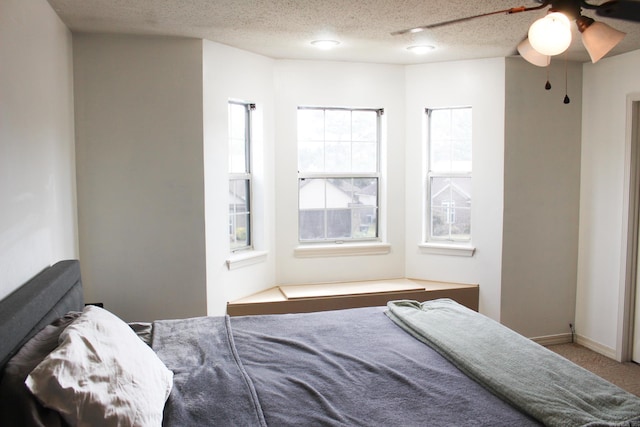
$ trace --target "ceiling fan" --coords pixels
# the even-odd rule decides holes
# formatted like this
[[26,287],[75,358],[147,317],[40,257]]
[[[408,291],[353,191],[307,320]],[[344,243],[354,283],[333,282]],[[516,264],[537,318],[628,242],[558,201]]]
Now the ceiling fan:
[[591,4],[584,0],[536,0],[540,5],[529,7],[522,6],[480,14],[393,32],[392,36],[419,32],[447,25],[455,24],[483,17],[499,14],[512,14],[542,9],[550,6],[548,14],[531,25],[527,36],[518,46],[518,51],[522,57],[536,66],[547,66],[550,61],[550,57],[564,52],[569,46],[571,42],[570,21],[575,21],[582,36],[582,40],[593,62],[597,62],[622,40],[626,34],[582,14],[582,9],[595,10],[596,15],[611,18],[640,22],[640,1],[626,0],[613,0],[597,5]]

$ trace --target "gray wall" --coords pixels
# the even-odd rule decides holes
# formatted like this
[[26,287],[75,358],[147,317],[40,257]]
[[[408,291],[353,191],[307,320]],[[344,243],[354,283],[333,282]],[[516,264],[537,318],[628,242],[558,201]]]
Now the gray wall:
[[87,301],[105,302],[106,307],[126,320],[148,320],[206,315],[206,303],[204,201],[203,165],[202,40],[154,37],[75,34],[73,43],[78,195],[78,223],[80,239],[80,254]]
[[580,197],[580,171],[582,88],[582,64],[568,63],[568,93],[571,100],[570,104],[563,104],[565,90],[564,61],[552,60],[550,76],[553,89],[545,91],[546,69],[533,66],[519,58],[506,58],[505,120],[504,209],[502,264],[501,322],[528,337],[569,334],[569,322],[574,322],[578,247],[578,221]]

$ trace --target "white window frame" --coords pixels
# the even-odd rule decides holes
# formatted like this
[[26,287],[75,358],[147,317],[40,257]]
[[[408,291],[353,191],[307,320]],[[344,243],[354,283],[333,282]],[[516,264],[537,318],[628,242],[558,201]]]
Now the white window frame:
[[[471,109],[471,107],[465,106],[463,107],[425,108],[426,122],[426,145],[425,149],[426,157],[426,166],[424,200],[424,242],[419,245],[423,253],[465,256],[472,256],[476,249],[471,245],[472,237],[471,233],[468,239],[455,239],[450,237],[432,236],[432,191],[431,184],[433,178],[467,178],[472,179],[473,165],[468,172],[438,171],[433,171],[431,167],[431,119],[430,115],[433,110]],[[445,206],[446,202],[442,201],[442,206],[447,208],[446,219],[448,224],[455,222],[456,214],[451,207],[451,205]],[[472,210],[470,206],[469,216],[471,221]],[[456,202],[450,199],[451,204]]]
[[[381,184],[380,161],[381,163],[381,117],[384,113],[384,109],[378,108],[323,107],[317,106],[299,106],[297,110],[308,109],[328,111],[335,110],[352,111],[365,111],[376,112],[376,171],[371,173],[358,173],[354,172],[340,173],[312,172],[298,171],[298,189],[300,189],[300,184],[303,180],[312,179],[319,179],[328,180],[334,178],[372,178],[376,180],[377,184],[376,196],[377,202],[375,208],[376,212],[375,219],[376,234],[375,237],[365,237],[309,239],[302,239],[300,231],[300,203],[298,205],[298,240],[301,245],[328,244],[341,246],[347,242],[350,246],[354,245],[380,242],[380,236]],[[296,250],[297,256],[322,256],[314,250],[310,251],[301,247]],[[337,249],[327,256],[343,253],[342,249]],[[385,244],[381,251],[388,252],[389,248]],[[325,236],[327,231],[326,222],[327,215],[325,215]],[[325,207],[323,211],[327,212],[331,210]],[[298,200],[300,201],[300,193],[298,193]],[[363,250],[368,253],[368,248]],[[379,249],[374,251],[379,254]]]
[[[229,172],[229,188],[231,188],[232,181],[245,181],[247,186],[246,191],[247,220],[246,221],[246,236],[247,244],[242,246],[235,247],[231,246],[232,241],[231,234],[231,230],[237,229],[235,228],[237,214],[230,211],[228,217],[230,233],[230,253],[236,253],[253,249],[253,216],[252,211],[253,205],[252,194],[253,190],[252,181],[252,112],[256,107],[254,103],[233,100],[229,100],[227,105],[239,105],[244,107],[245,113],[245,146],[244,150],[245,172]],[[231,110],[229,107],[229,149],[231,150]],[[229,158],[229,168],[231,171],[231,151]]]

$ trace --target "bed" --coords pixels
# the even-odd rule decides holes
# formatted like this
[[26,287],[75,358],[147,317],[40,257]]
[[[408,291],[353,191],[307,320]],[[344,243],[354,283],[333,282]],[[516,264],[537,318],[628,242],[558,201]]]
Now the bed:
[[372,307],[312,313],[230,317],[226,316],[159,320],[149,324],[126,324],[103,308],[84,305],[79,262],[67,259],[48,268],[0,302],[0,375],[0,425],[152,425],[179,426],[426,426],[517,426],[550,425],[640,426],[640,399],[622,390],[493,321],[450,300],[390,302],[387,307]]

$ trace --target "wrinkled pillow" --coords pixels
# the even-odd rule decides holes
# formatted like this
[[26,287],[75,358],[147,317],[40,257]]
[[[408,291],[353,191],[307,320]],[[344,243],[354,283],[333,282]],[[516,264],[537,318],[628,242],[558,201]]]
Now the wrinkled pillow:
[[58,348],[52,352],[28,375],[25,384],[44,406],[58,411],[69,424],[81,426],[99,425],[104,426],[129,425],[134,426],[161,426],[164,405],[172,388],[173,374],[125,322],[109,312],[96,306],[87,306],[81,315],[64,330],[60,336]]
[[25,380],[29,373],[52,351],[58,346],[59,336],[70,323],[80,316],[81,312],[70,312],[48,325],[26,342],[18,352],[7,362],[0,384],[0,426],[23,426],[27,427],[36,426],[59,427],[67,425],[56,411],[44,407],[32,394],[25,384]]

